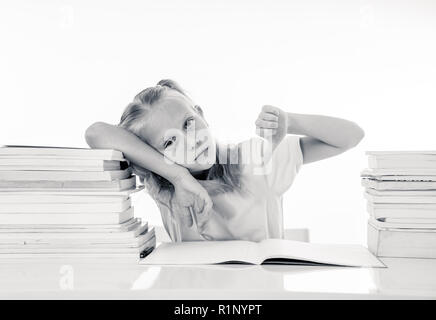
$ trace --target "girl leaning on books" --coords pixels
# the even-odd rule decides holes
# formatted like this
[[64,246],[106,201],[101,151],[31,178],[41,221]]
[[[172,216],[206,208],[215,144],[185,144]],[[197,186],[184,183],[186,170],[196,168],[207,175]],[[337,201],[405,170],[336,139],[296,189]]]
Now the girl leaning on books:
[[291,113],[274,106],[263,106],[255,123],[257,135],[236,144],[224,144],[214,139],[203,110],[177,83],[171,80],[160,80],[157,85],[141,91],[125,109],[118,125],[96,122],[86,130],[86,140],[91,148],[111,149],[120,150],[131,163],[134,173],[138,175],[160,210],[164,226],[173,241],[200,240],[232,240],[236,239],[258,241],[263,239],[284,237],[282,197],[292,184],[302,165],[338,155],[358,144],[364,136],[364,132],[355,122],[327,116]]

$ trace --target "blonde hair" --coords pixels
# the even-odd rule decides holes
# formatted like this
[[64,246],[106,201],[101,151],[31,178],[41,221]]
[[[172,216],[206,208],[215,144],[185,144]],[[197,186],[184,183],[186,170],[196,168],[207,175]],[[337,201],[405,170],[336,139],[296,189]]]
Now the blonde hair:
[[[141,135],[142,128],[146,125],[146,121],[154,103],[160,100],[168,90],[174,90],[189,98],[185,91],[173,80],[166,79],[158,82],[156,86],[147,88],[142,91],[135,96],[132,102],[128,104],[123,113],[120,122],[118,126],[123,127],[137,136],[144,141],[144,139]],[[206,180],[197,180],[211,195],[227,192],[236,191],[242,192],[242,188],[240,176],[241,172],[240,164],[229,158],[236,153],[239,156],[239,150],[238,146],[225,146],[217,143],[217,149],[216,162],[208,171]],[[132,163],[131,165],[134,173],[139,177],[141,182],[146,186],[147,190],[154,200],[166,206],[171,210],[174,192],[174,187],[169,181],[157,174],[149,170]],[[223,158],[223,152],[226,152],[224,163],[220,163]],[[200,107],[200,113],[202,117],[203,115]]]

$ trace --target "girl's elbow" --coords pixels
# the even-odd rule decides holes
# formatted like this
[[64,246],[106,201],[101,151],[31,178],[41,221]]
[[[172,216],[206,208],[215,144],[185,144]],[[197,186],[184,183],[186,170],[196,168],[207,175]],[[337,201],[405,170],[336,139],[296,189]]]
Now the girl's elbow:
[[101,135],[104,127],[104,123],[102,122],[96,122],[89,126],[85,132],[85,139],[88,145],[92,148],[97,148],[97,145],[96,145],[98,137]]
[[351,135],[350,140],[350,142],[348,146],[350,148],[352,148],[356,146],[361,142],[365,135],[365,133],[363,129],[360,126],[356,125],[356,127],[355,132]]

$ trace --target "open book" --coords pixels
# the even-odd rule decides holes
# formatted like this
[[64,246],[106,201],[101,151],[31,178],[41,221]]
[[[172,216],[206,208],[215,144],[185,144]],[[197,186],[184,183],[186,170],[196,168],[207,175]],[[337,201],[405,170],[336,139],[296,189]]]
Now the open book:
[[267,239],[260,242],[255,242],[238,240],[224,241],[198,241],[176,242],[171,243],[165,242],[161,244],[145,258],[140,260],[140,264],[180,265],[187,264],[191,265],[200,264],[237,263],[260,264],[296,264],[315,265],[322,264],[329,265],[363,267],[384,267],[386,266],[368,251],[365,247],[358,245],[336,245],[316,244],[290,240],[278,239]]

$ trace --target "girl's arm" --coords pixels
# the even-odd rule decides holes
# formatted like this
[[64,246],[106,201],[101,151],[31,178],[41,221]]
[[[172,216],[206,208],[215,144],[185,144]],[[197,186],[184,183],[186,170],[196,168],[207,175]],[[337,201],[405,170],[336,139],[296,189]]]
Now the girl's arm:
[[[175,197],[179,205],[183,207],[192,207],[196,213],[202,214],[200,218],[205,218],[212,207],[212,202],[207,192],[190,173],[187,169],[175,163],[171,164],[166,162],[163,155],[129,131],[121,127],[101,122],[97,122],[92,125],[86,130],[85,137],[86,141],[91,148],[108,149],[113,149],[121,151],[130,162],[154,172],[163,177],[173,184],[175,188]],[[192,219],[190,215],[186,215],[181,217],[188,226],[192,226]],[[183,212],[190,212],[186,210]]]
[[358,144],[364,138],[364,131],[355,123],[351,121],[343,119],[320,115],[300,114],[287,112],[287,133],[291,134],[306,135],[300,138],[300,144],[302,151],[304,164],[324,159],[342,153]]
[[300,138],[300,144],[303,156],[303,163],[305,164],[327,158],[341,153],[355,146],[361,141],[364,136],[364,131],[355,123],[351,121],[343,119],[319,115],[299,114],[286,112],[276,106],[264,105],[256,121],[256,132],[261,136],[268,139],[271,142],[272,150],[278,145],[286,134],[306,135]]
[[137,165],[150,170],[163,177],[172,183],[180,179],[183,175],[187,173],[187,169],[176,164],[165,163],[163,155],[129,131],[121,127],[101,122],[97,122],[90,126],[85,133],[85,137],[86,141],[91,148],[106,149],[113,149],[121,151],[127,159]]

